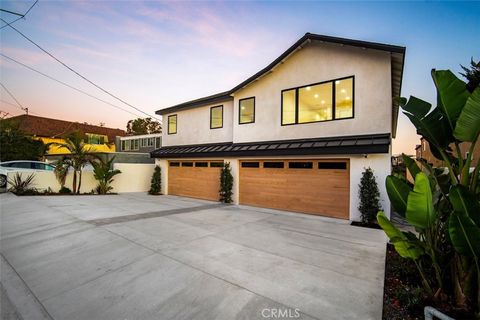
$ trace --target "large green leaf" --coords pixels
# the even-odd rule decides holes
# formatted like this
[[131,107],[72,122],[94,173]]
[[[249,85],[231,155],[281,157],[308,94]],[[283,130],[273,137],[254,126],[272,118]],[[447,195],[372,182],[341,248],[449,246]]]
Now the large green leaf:
[[464,186],[460,185],[456,185],[451,188],[449,195],[449,200],[453,207],[455,212],[463,212],[471,219],[480,227],[480,205],[479,201],[475,195],[471,192]]
[[418,228],[424,229],[430,226],[436,218],[436,214],[434,208],[432,198],[432,193],[428,177],[425,173],[421,172],[416,175],[414,187],[413,191],[410,192],[408,196],[406,214],[407,221],[412,225]]
[[384,214],[381,210],[377,215],[377,221],[389,238],[391,242],[394,246],[399,255],[404,258],[417,259],[425,252],[419,243],[418,240],[408,239],[406,235],[396,228]]
[[428,114],[432,106],[431,104],[414,96],[410,96],[408,102],[404,100],[400,100],[401,105],[404,110],[416,116],[421,118]]
[[427,116],[421,117],[416,114],[410,113],[405,110],[404,113],[410,120],[417,130],[417,133],[427,139],[431,146],[436,146],[443,149],[448,147],[448,146],[454,139],[452,131],[439,108],[435,108]]
[[449,232],[450,238],[454,247],[456,251],[464,255],[477,257],[476,258],[480,258],[480,227],[474,223],[474,221],[464,212],[460,212],[456,211],[450,215],[449,222]]
[[470,96],[467,101],[456,123],[454,131],[454,135],[458,140],[463,141],[467,141],[471,142],[476,141],[480,133],[480,88],[476,88]]
[[412,190],[406,182],[392,175],[388,175],[386,179],[386,187],[388,196],[393,207],[397,213],[404,217],[406,212],[408,195]]
[[418,166],[416,162],[416,161],[404,154],[402,154],[402,157],[404,162],[406,166],[413,178],[414,180],[416,176],[416,175],[421,172],[421,170]]
[[457,78],[450,70],[442,70],[436,71],[434,68],[431,73],[434,82],[437,89],[437,106],[441,110],[447,121],[452,132],[453,132],[457,120],[469,96],[469,93],[466,87],[466,83]]

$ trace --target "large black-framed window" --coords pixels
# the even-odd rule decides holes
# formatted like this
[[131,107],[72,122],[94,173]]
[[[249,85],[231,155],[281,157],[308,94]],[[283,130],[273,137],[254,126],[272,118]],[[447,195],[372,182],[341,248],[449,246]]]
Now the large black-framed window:
[[282,90],[281,95],[281,125],[288,125],[327,121],[345,119],[350,119],[354,117],[354,76],[347,77],[321,82],[293,88]]
[[224,127],[223,126],[223,105],[219,105],[221,106],[215,106],[210,108],[210,129],[215,129]]
[[243,124],[254,123],[255,121],[255,97],[251,97],[247,98],[241,99],[239,101],[239,124]]
[[167,133],[170,134],[176,134],[177,132],[177,114],[168,116],[168,126]]

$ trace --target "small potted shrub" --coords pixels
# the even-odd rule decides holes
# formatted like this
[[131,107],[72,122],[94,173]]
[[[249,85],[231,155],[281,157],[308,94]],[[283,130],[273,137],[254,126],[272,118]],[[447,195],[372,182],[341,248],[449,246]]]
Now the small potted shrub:
[[161,169],[159,166],[155,166],[154,172],[151,179],[151,186],[149,191],[147,192],[151,195],[160,195],[161,193]]
[[361,224],[356,223],[356,225],[360,225],[368,227],[380,229],[376,221],[376,216],[379,211],[382,210],[379,199],[380,195],[377,183],[372,169],[368,166],[362,174],[359,186],[359,194],[360,204],[358,208],[361,214]]

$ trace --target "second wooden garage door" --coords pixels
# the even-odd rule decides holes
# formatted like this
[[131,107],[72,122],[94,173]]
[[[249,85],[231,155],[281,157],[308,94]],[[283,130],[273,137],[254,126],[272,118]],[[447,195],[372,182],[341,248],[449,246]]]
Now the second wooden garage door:
[[223,166],[223,161],[170,161],[169,164],[168,187],[168,194],[177,195],[216,201],[219,201],[219,195],[220,183],[219,183],[221,167]]
[[345,219],[349,219],[349,159],[329,160],[256,160],[240,161],[240,203],[255,206],[301,212],[310,214],[321,215]]

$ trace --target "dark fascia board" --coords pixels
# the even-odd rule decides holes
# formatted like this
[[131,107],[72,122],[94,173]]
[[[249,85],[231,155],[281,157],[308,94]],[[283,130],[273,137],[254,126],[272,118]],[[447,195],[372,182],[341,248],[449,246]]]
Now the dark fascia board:
[[193,100],[186,102],[167,108],[156,111],[155,114],[162,115],[175,112],[186,109],[194,108],[200,106],[221,102],[229,100],[233,100],[233,98],[230,91],[225,91],[227,92],[223,92],[209,96]]
[[[235,87],[230,90],[210,96],[194,100],[156,111],[156,114],[161,115],[208,104],[233,99],[232,94],[268,72],[297,49],[297,48],[302,46],[306,41],[320,41],[364,48],[386,51],[393,53],[405,54],[405,47],[380,43],[349,39],[329,36],[309,33],[307,33],[298,40],[280,56],[267,66]],[[403,78],[403,64],[402,67],[402,71],[401,78]]]

